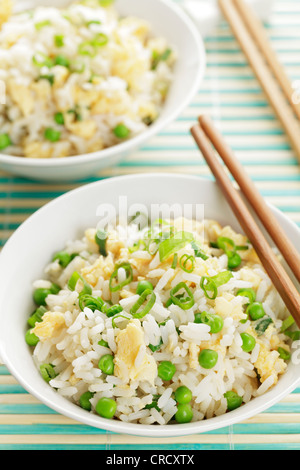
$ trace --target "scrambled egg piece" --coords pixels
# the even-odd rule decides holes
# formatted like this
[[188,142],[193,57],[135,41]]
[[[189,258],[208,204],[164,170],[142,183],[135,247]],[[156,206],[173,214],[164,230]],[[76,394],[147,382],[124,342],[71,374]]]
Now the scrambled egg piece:
[[284,360],[279,357],[279,353],[276,351],[270,351],[264,343],[260,343],[260,349],[259,353],[258,358],[254,365],[260,377],[262,384],[268,377],[272,376],[274,379],[274,386],[278,381],[278,376],[284,373],[286,369],[287,365]]
[[12,13],[12,6],[13,8],[12,0],[1,0],[0,3],[0,26],[7,21],[10,17]]
[[57,336],[60,332],[62,327],[65,326],[65,319],[63,314],[59,312],[47,312],[43,315],[42,322],[35,323],[35,326],[32,331],[42,342],[53,337]]
[[32,112],[34,108],[34,100],[31,91],[25,85],[17,83],[17,82],[12,80],[8,84],[8,91],[12,99],[18,106],[25,117],[29,116]]
[[120,250],[125,247],[124,242],[118,238],[117,232],[115,230],[111,230],[113,231],[110,231],[106,241],[106,247],[107,251],[112,253],[117,256],[120,254]]
[[244,313],[242,304],[240,303],[237,304],[232,302],[235,298],[232,294],[228,293],[224,293],[223,295],[216,298],[215,303],[215,310],[216,314],[220,315],[222,318],[231,317],[235,320],[243,320],[247,319],[247,315]]
[[136,381],[147,381],[152,385],[154,385],[155,378],[157,377],[157,364],[153,357],[145,351],[144,355],[139,365],[136,365],[137,356],[140,350],[141,346],[145,346],[144,334],[139,321],[137,320],[132,320],[124,330],[120,331],[116,339],[117,351],[114,358],[115,368],[115,376],[119,377],[123,382],[127,383],[131,380]]
[[109,279],[114,270],[114,263],[111,254],[107,254],[109,255],[105,258],[102,256],[99,257],[93,265],[88,267],[82,268],[81,273],[85,280],[94,287],[95,287],[100,277],[105,279]]
[[32,141],[34,142],[25,143],[24,146],[24,156],[28,158],[51,158],[53,149],[46,144],[36,141]]
[[239,270],[240,279],[247,282],[251,282],[254,289],[258,289],[259,286],[261,282],[261,280],[260,276],[259,276],[253,272],[253,270],[246,266]]
[[197,369],[197,368],[199,364],[198,358],[200,350],[200,347],[194,343],[190,343],[189,346],[189,367],[192,369]]

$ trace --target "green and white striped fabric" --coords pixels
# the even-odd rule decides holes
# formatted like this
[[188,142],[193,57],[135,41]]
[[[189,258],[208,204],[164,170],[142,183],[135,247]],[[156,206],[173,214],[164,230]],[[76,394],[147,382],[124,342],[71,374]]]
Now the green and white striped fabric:
[[[206,40],[208,63],[205,79],[195,99],[179,118],[145,147],[132,155],[115,168],[108,169],[87,180],[71,184],[44,184],[25,180],[0,172],[0,243],[2,247],[18,226],[31,214],[50,200],[82,184],[102,178],[133,173],[156,172],[172,172],[194,174],[207,178],[212,178],[210,171],[190,135],[190,128],[196,121],[198,114],[209,113],[221,130],[265,198],[281,210],[300,226],[300,166],[276,117],[228,26],[224,21]],[[272,408],[248,421],[234,426],[205,434],[162,441],[154,439],[133,437],[109,433],[76,423],[52,411],[27,393],[8,372],[5,366],[0,366],[0,450],[45,449],[53,450],[92,449],[132,450],[143,449],[181,450],[224,449],[247,450],[272,449],[283,450],[300,449],[300,389]],[[300,0],[276,0],[274,12],[266,26],[273,45],[293,82],[300,79]]]

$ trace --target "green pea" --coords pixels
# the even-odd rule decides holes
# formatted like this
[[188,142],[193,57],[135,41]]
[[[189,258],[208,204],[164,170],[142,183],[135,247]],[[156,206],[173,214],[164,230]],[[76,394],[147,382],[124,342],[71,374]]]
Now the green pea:
[[166,381],[170,381],[173,377],[176,371],[176,366],[169,361],[164,361],[160,363],[158,367],[158,375],[162,380]]
[[102,339],[98,342],[98,345],[108,348],[109,348],[108,342],[107,342]]
[[154,289],[154,288],[151,282],[144,280],[139,282],[136,290],[136,294],[141,295],[144,291],[149,290],[153,291]]
[[200,352],[200,353],[198,358],[200,366],[204,368],[205,369],[212,369],[217,364],[218,358],[218,354],[215,350],[205,349]]
[[260,319],[264,317],[266,314],[263,307],[262,303],[258,302],[254,302],[247,307],[246,313],[250,316],[251,320],[255,321]]
[[54,284],[52,284],[50,288],[39,288],[34,291],[33,298],[36,304],[40,306],[41,305],[46,305],[46,298],[49,296],[47,295],[56,294],[60,291],[60,287]]
[[51,364],[42,364],[40,367],[40,372],[44,380],[48,383],[53,379],[55,378],[57,374],[56,373],[53,365]]
[[98,364],[99,369],[101,369],[103,373],[104,373],[107,375],[113,375],[114,371],[114,359],[112,355],[108,354],[101,357]]
[[252,352],[256,344],[256,342],[255,338],[251,335],[247,333],[242,333],[241,336],[243,342],[242,347],[243,351],[248,353]]
[[210,328],[210,334],[214,334],[218,333],[223,329],[224,323],[223,319],[218,315],[212,314],[210,314],[206,312],[202,312],[201,315],[200,320],[201,318],[201,323],[207,324]]
[[290,360],[291,356],[291,354],[286,349],[279,347],[278,350],[278,352],[280,356],[280,358],[286,361]]
[[79,403],[81,407],[87,411],[91,411],[92,407],[90,401],[92,397],[93,399],[94,394],[93,393],[88,391],[81,395],[80,400],[79,398]]
[[234,269],[240,266],[242,261],[242,260],[239,254],[237,253],[232,253],[228,258],[228,268],[230,269]]
[[11,140],[8,134],[0,134],[0,150],[4,150],[4,149],[12,144]]
[[114,128],[113,131],[113,132],[117,138],[122,139],[124,139],[128,137],[130,133],[130,130],[124,124],[120,124]]
[[251,303],[255,302],[256,298],[256,294],[254,290],[249,288],[250,289],[239,289],[237,293],[237,296],[240,296],[249,298],[250,302]]
[[36,346],[38,344],[39,340],[39,339],[33,332],[32,334],[32,329],[28,329],[25,335],[25,339],[26,343],[30,346]]
[[236,392],[232,391],[231,391],[224,393],[224,396],[227,400],[227,407],[228,411],[232,411],[238,408],[242,405],[243,399],[243,398],[239,396]]
[[177,422],[178,423],[182,424],[191,422],[191,421],[193,417],[193,412],[192,408],[190,404],[179,404],[177,408],[177,411],[175,415],[175,419]]
[[65,122],[63,113],[62,112],[58,112],[54,115],[54,119],[56,123],[60,125],[64,125]]
[[115,400],[108,398],[104,397],[100,399],[96,405],[95,409],[98,414],[102,417],[108,419],[112,419],[114,416],[117,409],[117,404]]
[[56,130],[52,128],[47,128],[44,133],[44,137],[51,142],[56,142],[60,140],[61,132]]
[[180,386],[175,392],[175,400],[180,404],[187,404],[191,402],[192,398],[192,393],[190,389],[188,387],[184,386]]

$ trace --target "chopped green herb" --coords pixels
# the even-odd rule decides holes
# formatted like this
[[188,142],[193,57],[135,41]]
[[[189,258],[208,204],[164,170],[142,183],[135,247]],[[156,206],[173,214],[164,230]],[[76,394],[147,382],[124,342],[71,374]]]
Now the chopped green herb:
[[264,334],[267,329],[273,322],[273,320],[269,317],[265,318],[261,319],[263,320],[258,321],[255,327],[255,330],[258,336],[260,336]]

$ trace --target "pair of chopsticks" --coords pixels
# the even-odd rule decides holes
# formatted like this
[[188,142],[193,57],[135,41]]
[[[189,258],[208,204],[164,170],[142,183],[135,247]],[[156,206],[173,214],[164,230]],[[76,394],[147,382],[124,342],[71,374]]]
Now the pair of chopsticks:
[[[233,212],[256,252],[262,264],[285,304],[300,329],[300,295],[294,284],[263,234],[240,193],[241,192],[252,208],[286,261],[298,282],[300,282],[300,255],[291,242],[246,172],[208,116],[199,116],[199,123],[192,127],[191,132],[195,140]],[[235,189],[216,152],[217,152],[240,188],[240,192]]]
[[294,99],[295,91],[290,80],[272,47],[263,25],[250,6],[243,0],[219,0],[219,5],[246,57],[250,65],[262,87],[269,101],[282,125],[300,162],[300,104]]

